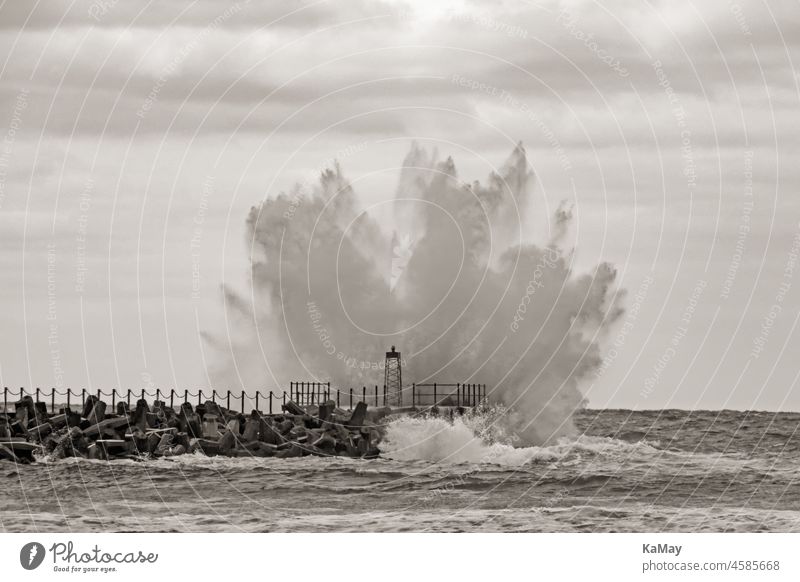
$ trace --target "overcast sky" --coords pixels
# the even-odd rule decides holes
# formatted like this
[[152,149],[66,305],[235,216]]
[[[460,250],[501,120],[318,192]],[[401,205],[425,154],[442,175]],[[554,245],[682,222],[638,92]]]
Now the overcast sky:
[[336,156],[366,205],[393,197],[397,169],[412,140],[455,158],[462,179],[484,179],[523,140],[538,179],[535,212],[547,217],[563,198],[575,204],[572,232],[578,271],[606,260],[616,264],[628,311],[604,342],[605,367],[583,387],[594,407],[800,409],[797,357],[800,268],[791,263],[800,248],[800,79],[800,9],[797,2],[498,1],[381,1],[263,2],[98,0],[22,2],[5,0],[0,13],[0,385],[97,389],[206,386],[208,353],[199,332],[220,324],[220,284],[246,285],[245,217],[252,204],[314,174]]

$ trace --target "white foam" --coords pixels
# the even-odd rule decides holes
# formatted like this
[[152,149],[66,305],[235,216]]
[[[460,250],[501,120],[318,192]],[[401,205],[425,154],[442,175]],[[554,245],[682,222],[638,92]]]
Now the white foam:
[[559,439],[556,444],[549,446],[515,447],[507,441],[513,442],[513,437],[501,437],[508,442],[498,442],[498,431],[489,436],[486,431],[475,429],[486,425],[481,420],[467,417],[458,417],[451,421],[441,417],[403,417],[389,424],[383,441],[380,446],[382,455],[388,458],[401,461],[424,461],[454,464],[465,463],[498,465],[512,467],[519,467],[531,462],[549,462],[563,460],[569,455],[582,454],[609,456],[623,456],[658,453],[658,449],[645,442],[629,443],[611,438],[583,436]]

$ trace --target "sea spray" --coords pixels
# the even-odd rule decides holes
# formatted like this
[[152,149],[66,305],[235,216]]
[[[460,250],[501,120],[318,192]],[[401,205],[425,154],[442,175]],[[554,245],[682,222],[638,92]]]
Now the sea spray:
[[509,436],[502,427],[503,417],[496,414],[455,416],[451,419],[440,416],[401,417],[388,424],[380,449],[383,457],[400,461],[423,461],[447,464],[497,465],[510,468],[521,467],[529,463],[564,461],[571,462],[577,459],[587,460],[594,457],[613,458],[624,460],[632,456],[638,457],[652,455],[670,454],[656,448],[657,443],[644,442],[628,443],[614,438],[590,436],[562,437],[552,444],[545,446],[514,446],[520,439],[513,434]]
[[480,464],[491,464],[516,467],[533,460],[551,460],[556,458],[546,452],[542,456],[540,447],[517,448],[500,442],[490,443],[473,431],[462,418],[457,418],[452,421],[439,417],[404,417],[389,424],[383,441],[380,447],[382,455],[390,459],[402,461],[420,460],[438,463],[457,464],[461,463]]
[[487,385],[489,401],[503,403],[512,409],[506,420],[524,444],[541,445],[575,433],[571,417],[584,401],[578,385],[602,363],[598,339],[621,312],[614,289],[616,270],[604,263],[587,273],[577,274],[572,271],[573,250],[562,248],[573,209],[561,204],[551,219],[549,233],[532,228],[534,176],[521,143],[498,172],[492,172],[485,184],[460,180],[453,159],[442,160],[413,145],[401,168],[390,224],[380,223],[364,209],[338,164],[321,173],[319,183],[309,192],[299,187],[267,198],[251,210],[247,220],[247,246],[251,261],[249,291],[241,293],[225,288],[226,330],[207,336],[218,356],[211,380],[230,387],[282,386],[299,379],[327,381],[344,390],[382,383],[381,365],[383,353],[393,343],[404,354],[403,382],[432,383],[479,382]]

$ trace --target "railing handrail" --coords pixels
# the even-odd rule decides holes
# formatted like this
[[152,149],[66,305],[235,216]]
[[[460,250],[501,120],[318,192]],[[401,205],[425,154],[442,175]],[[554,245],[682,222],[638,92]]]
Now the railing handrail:
[[[66,396],[66,401],[57,404],[71,406],[71,397],[80,398],[80,406],[84,405],[87,398],[93,396],[99,399],[103,396],[111,397],[113,407],[119,402],[126,402],[130,408],[132,400],[151,398],[156,401],[169,401],[170,407],[196,399],[199,406],[204,400],[216,403],[218,398],[225,400],[227,409],[231,409],[231,400],[238,402],[244,414],[246,401],[250,401],[257,411],[261,402],[268,405],[269,415],[278,403],[285,404],[287,400],[293,400],[301,405],[320,404],[325,401],[334,400],[337,406],[347,405],[349,409],[353,409],[354,399],[376,406],[385,405],[398,395],[389,395],[385,386],[374,385],[357,388],[331,388],[330,382],[320,382],[292,381],[288,390],[256,390],[254,394],[242,389],[239,393],[229,390],[223,392],[213,388],[198,388],[197,391],[155,388],[151,391],[144,389],[111,390],[63,389],[52,387],[48,390],[20,388],[16,390],[3,387],[3,413],[8,411],[10,398],[20,400],[25,396],[35,397],[35,402],[46,402],[48,398],[52,412],[56,411],[56,396]],[[470,383],[444,384],[434,383],[413,383],[401,388],[398,405],[403,406],[403,393],[411,392],[411,407],[421,406],[420,397],[433,396],[433,406],[441,405],[444,401],[456,397],[458,406],[472,407],[478,406],[486,400],[486,384]],[[442,393],[437,389],[457,387],[457,391]],[[417,389],[433,387],[433,392]]]

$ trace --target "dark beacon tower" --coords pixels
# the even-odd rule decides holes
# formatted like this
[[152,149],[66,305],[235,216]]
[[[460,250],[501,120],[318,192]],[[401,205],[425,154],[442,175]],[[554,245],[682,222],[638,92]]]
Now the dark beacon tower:
[[387,396],[387,405],[394,407],[398,407],[402,406],[402,382],[401,359],[401,354],[395,350],[395,346],[391,346],[391,351],[386,352],[385,367],[385,379],[384,383]]

